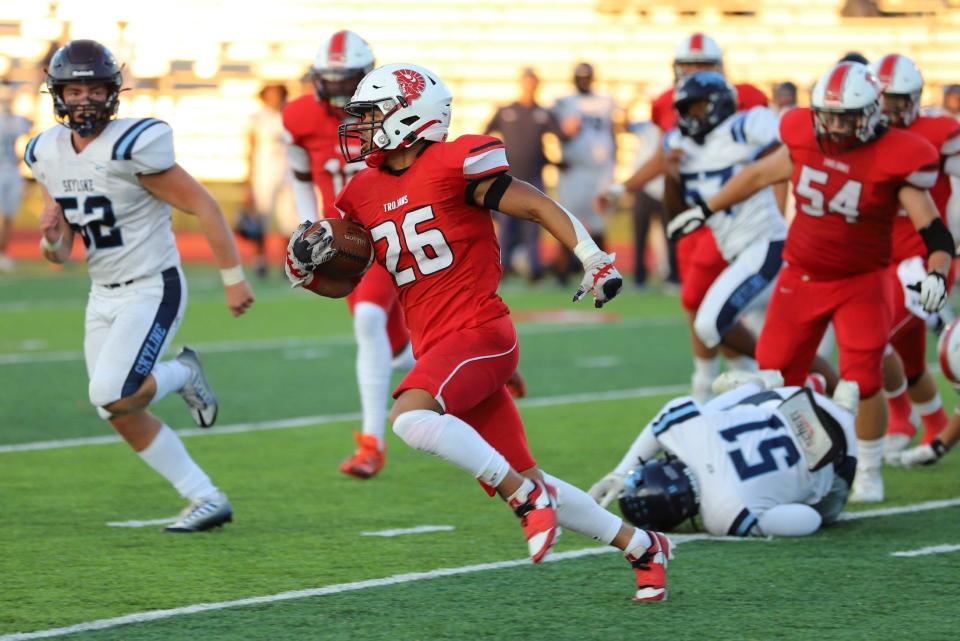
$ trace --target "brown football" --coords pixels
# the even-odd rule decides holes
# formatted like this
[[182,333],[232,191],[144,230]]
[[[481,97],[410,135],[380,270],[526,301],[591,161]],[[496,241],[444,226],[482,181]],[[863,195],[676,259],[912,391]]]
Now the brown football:
[[374,248],[372,238],[368,230],[351,220],[335,218],[326,218],[318,221],[312,225],[303,233],[304,237],[316,230],[318,226],[326,226],[333,239],[331,247],[335,249],[337,253],[332,259],[322,264],[314,270],[317,275],[332,279],[346,279],[358,277],[365,273],[372,263],[374,258]]

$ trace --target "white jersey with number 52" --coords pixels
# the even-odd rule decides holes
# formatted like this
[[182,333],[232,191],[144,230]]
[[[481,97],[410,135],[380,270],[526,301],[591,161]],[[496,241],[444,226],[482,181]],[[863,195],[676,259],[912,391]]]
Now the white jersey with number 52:
[[153,118],[112,120],[99,135],[79,154],[73,147],[70,128],[57,125],[39,134],[28,143],[24,157],[35,177],[59,204],[68,223],[85,245],[90,276],[94,284],[110,284],[153,275],[178,264],[180,260],[171,226],[171,206],[153,195],[140,184],[138,175],[163,172],[175,164],[172,131],[167,123]]

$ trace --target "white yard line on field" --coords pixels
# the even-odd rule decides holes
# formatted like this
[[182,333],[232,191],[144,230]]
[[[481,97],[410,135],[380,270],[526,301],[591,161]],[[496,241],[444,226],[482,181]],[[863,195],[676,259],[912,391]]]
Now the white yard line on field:
[[[201,353],[224,353],[308,347],[342,346],[355,344],[354,334],[340,334],[317,338],[296,338],[202,342],[190,345]],[[609,323],[582,324],[530,323],[518,323],[518,334],[525,336],[586,331],[672,326],[681,324],[684,320],[678,316],[659,316],[640,318],[628,318]],[[28,351],[20,352],[0,353],[0,365],[17,365],[39,363],[83,361],[83,354],[82,350],[67,350],[46,352]]]
[[165,525],[173,523],[177,520],[175,517],[147,520],[135,520],[125,521],[107,522],[106,526],[113,527],[138,528],[159,525]]
[[932,546],[907,551],[893,552],[889,556],[900,557],[913,557],[948,553],[960,551],[960,544],[946,544],[942,545]]
[[[58,628],[0,636],[0,641],[22,641],[45,638],[88,631],[106,629],[129,624],[148,622],[189,614],[314,597],[433,579],[515,567],[532,564],[528,558],[450,568],[441,568],[429,571],[400,574],[377,579],[337,584],[311,589],[290,591],[271,595],[252,597],[216,603],[202,603],[183,607],[137,613],[113,618],[99,620]],[[613,547],[593,547],[552,554],[545,558],[543,562],[555,562],[616,552]],[[674,545],[700,540],[743,541],[752,540],[732,537],[714,537],[704,534],[670,536]]]
[[951,499],[929,501],[903,506],[842,513],[837,519],[841,521],[847,521],[917,512],[940,509],[951,507],[960,506],[960,497]]
[[[362,416],[358,411],[340,414],[308,416],[258,422],[242,423],[220,426],[205,430],[190,428],[176,430],[181,437],[187,437],[250,432],[301,427],[310,425],[335,423],[361,420]],[[670,385],[553,396],[527,399],[523,399],[518,402],[519,407],[543,407],[591,402],[640,398],[679,393],[688,389],[688,385]],[[0,454],[7,453],[109,444],[121,442],[120,437],[115,435],[100,436],[42,441],[4,445],[0,446]]]
[[360,536],[387,537],[387,538],[412,534],[439,532],[447,532],[456,530],[454,526],[444,525],[424,525],[415,527],[390,529],[375,531],[362,531]]
[[[330,585],[318,588],[290,591],[271,595],[252,597],[216,603],[202,603],[176,608],[136,613],[113,618],[97,620],[58,628],[0,636],[0,641],[24,641],[116,627],[124,625],[166,619],[182,615],[329,595],[366,589],[516,567],[531,564],[528,558],[402,574],[376,579]],[[933,501],[879,510],[873,510],[841,515],[841,520],[850,520],[906,514],[927,510],[940,509],[960,505],[960,497],[942,501]],[[543,562],[555,562],[617,552],[613,547],[591,547],[548,555]],[[693,541],[727,541],[731,542],[768,541],[772,539],[729,537],[716,537],[705,534],[679,535],[670,536],[674,546]]]

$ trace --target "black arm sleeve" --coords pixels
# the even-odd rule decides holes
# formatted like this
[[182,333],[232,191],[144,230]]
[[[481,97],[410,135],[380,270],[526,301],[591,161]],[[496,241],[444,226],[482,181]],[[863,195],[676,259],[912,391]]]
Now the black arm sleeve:
[[465,190],[465,199],[468,204],[474,206],[480,205],[476,200],[476,190],[481,183],[492,180],[484,195],[482,206],[487,209],[497,210],[503,195],[514,178],[504,171],[494,176],[490,176],[477,180],[470,181]]
[[943,251],[948,253],[953,258],[956,254],[956,249],[953,237],[940,218],[936,218],[935,220],[925,227],[918,231],[927,248],[928,256],[936,251]]

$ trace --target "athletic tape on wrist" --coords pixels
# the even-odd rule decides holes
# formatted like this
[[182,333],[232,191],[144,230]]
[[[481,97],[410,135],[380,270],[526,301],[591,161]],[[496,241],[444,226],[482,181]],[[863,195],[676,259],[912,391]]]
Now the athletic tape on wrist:
[[224,286],[230,286],[246,281],[242,266],[239,264],[233,267],[220,270],[221,278]]
[[53,253],[60,249],[63,243],[63,236],[61,235],[54,243],[50,243],[45,236],[41,236],[40,246],[42,250],[47,251]]

